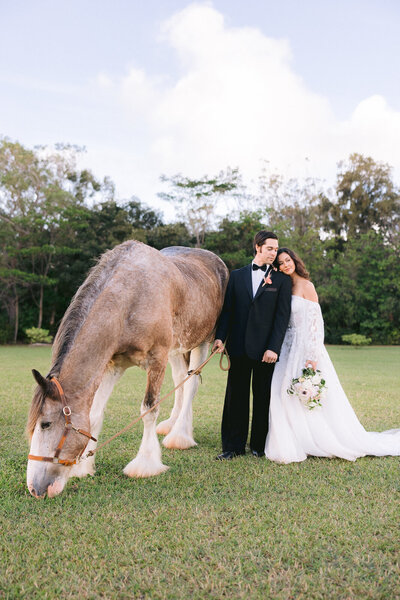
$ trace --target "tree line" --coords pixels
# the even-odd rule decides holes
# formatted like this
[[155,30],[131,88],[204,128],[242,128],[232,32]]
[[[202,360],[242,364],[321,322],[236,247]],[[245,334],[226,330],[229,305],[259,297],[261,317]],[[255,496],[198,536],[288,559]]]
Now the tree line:
[[[390,166],[357,153],[338,164],[335,187],[328,188],[319,180],[311,178],[301,181],[270,172],[267,164],[252,189],[244,185],[238,169],[227,169],[214,176],[192,179],[179,174],[171,177],[162,176],[160,197],[175,205],[176,220],[166,224],[161,213],[148,207],[136,197],[117,202],[113,183],[108,178],[98,181],[89,170],[77,168],[81,148],[61,144],[53,150],[43,147],[30,149],[4,138],[0,142],[0,300],[2,308],[0,319],[0,343],[24,341],[26,329],[33,326],[47,328],[54,334],[71,298],[101,253],[128,239],[137,239],[157,249],[173,245],[204,247],[218,254],[230,269],[241,267],[252,259],[252,239],[256,231],[266,228],[278,233],[280,245],[292,248],[303,258],[318,292],[325,321],[327,342],[340,343],[342,334],[355,333],[365,335],[380,344],[400,344],[400,190],[394,183]],[[218,217],[220,205],[224,205],[225,216]]]

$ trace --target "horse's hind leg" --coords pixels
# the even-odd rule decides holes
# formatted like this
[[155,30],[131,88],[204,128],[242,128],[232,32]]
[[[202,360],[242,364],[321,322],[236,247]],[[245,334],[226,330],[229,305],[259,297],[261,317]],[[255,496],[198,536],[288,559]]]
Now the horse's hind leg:
[[[108,367],[95,394],[90,412],[90,427],[91,435],[97,439],[101,431],[104,415],[105,407],[114,387],[114,386],[124,372],[124,368]],[[82,460],[82,461],[72,467],[71,473],[70,477],[82,477],[88,475],[94,475],[95,469],[95,456],[91,456]],[[94,450],[98,443],[90,440],[83,455],[85,455],[90,450]]]
[[[124,474],[131,477],[147,477],[157,475],[167,470],[169,468],[161,463],[161,449],[159,444],[155,425],[159,410],[158,406],[143,418],[144,429],[141,444],[137,455],[124,469]],[[146,393],[141,408],[142,414],[152,407],[158,399],[165,371],[167,360],[166,362],[153,364],[148,370]]]
[[[175,391],[175,399],[173,408],[169,418],[159,423],[156,429],[157,434],[167,435],[170,432],[180,413],[183,404],[184,392],[183,385]],[[176,386],[184,380],[187,375],[189,364],[186,360],[184,355],[180,354],[176,354],[169,357],[169,361],[171,365],[174,384]]]
[[[168,448],[186,449],[197,445],[193,438],[192,419],[192,401],[197,391],[200,378],[198,375],[193,375],[184,385],[184,395],[182,407],[178,417],[170,432],[163,440],[163,445]],[[209,345],[208,341],[204,343],[192,350],[190,356],[189,370],[195,369],[204,362],[207,356]]]

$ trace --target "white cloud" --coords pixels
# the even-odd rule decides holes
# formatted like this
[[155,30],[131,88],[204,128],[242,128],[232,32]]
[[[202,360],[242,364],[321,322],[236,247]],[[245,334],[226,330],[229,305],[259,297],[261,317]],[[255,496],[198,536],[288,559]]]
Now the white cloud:
[[397,177],[400,172],[400,113],[392,110],[382,96],[373,96],[361,101],[346,121],[336,118],[327,98],[308,89],[300,77],[294,72],[290,47],[288,41],[268,38],[255,28],[227,26],[222,15],[208,3],[192,4],[171,17],[161,28],[161,42],[174,50],[180,73],[173,82],[169,78],[151,76],[140,68],[132,67],[125,77],[115,84],[105,74],[99,75],[99,85],[107,88],[114,84],[116,110],[124,110],[130,142],[125,142],[128,153],[136,157],[128,174],[122,166],[128,162],[121,160],[120,148],[115,162],[121,165],[112,175],[120,188],[120,177],[130,184],[131,193],[141,194],[143,201],[151,202],[160,187],[158,178],[161,173],[172,174],[178,172],[193,176],[215,173],[228,165],[239,166],[247,178],[258,177],[261,159],[267,159],[274,168],[289,175],[300,177],[310,175],[333,180],[337,161],[347,158],[351,152],[361,152],[393,164]]
[[106,74],[101,72],[102,73],[99,73],[96,79],[97,83],[101,88],[106,88],[104,89],[110,88],[113,86],[113,82],[111,78]]
[[400,112],[397,112],[388,106],[386,100],[381,96],[375,95],[360,102],[354,111],[349,122],[343,124],[344,134],[347,147],[352,148],[350,151],[357,151],[362,153],[369,154],[394,166],[399,176],[400,168]]

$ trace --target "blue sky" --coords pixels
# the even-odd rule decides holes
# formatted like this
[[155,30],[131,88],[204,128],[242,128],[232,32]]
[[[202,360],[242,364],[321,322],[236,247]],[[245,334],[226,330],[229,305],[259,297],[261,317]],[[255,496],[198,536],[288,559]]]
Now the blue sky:
[[398,71],[400,52],[400,4],[395,0],[246,0],[215,0],[211,2],[189,2],[181,0],[67,0],[1,0],[0,75],[0,134],[29,146],[62,142],[84,145],[87,150],[82,162],[100,177],[111,176],[121,199],[136,195],[149,205],[168,209],[155,195],[161,190],[160,174],[183,173],[192,176],[216,173],[228,165],[240,167],[247,181],[258,177],[262,160],[268,160],[272,169],[299,178],[312,175],[333,183],[337,162],[353,152],[362,152],[392,165],[397,182],[400,178],[400,79]]

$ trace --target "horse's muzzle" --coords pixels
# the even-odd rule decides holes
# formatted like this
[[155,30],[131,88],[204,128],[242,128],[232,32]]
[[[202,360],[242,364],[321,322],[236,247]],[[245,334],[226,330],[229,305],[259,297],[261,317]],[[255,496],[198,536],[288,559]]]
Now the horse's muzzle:
[[34,484],[28,484],[28,489],[31,495],[35,497],[36,499],[40,499],[45,497],[47,493],[47,488],[43,491],[45,492],[35,489],[36,488],[32,485]]
[[43,471],[34,469],[33,473],[28,466],[27,486],[31,495],[38,499],[44,498],[46,495],[50,498],[58,495],[63,491],[67,478],[60,476],[60,474],[56,472],[51,472],[52,469],[45,468]]

